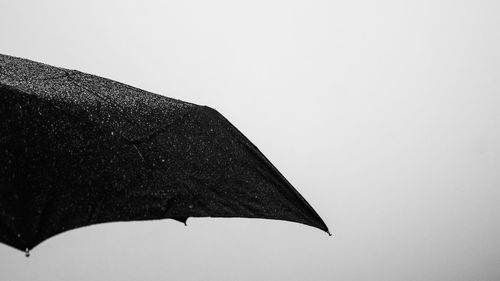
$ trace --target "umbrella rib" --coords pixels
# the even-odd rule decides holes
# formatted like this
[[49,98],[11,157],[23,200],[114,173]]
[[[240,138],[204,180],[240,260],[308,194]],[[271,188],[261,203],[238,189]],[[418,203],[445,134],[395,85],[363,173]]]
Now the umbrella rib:
[[[74,79],[70,76],[67,76],[68,80],[78,87],[82,88],[90,93],[94,95],[117,108],[121,107],[116,103],[102,95],[99,94],[95,91],[79,83]],[[129,122],[133,124],[139,128],[141,128],[141,125],[136,122],[124,111],[121,110],[119,111],[123,113],[123,117]]]
[[70,77],[70,76],[78,74],[78,71],[74,70],[76,71],[66,71],[64,74],[60,75],[56,75],[56,76],[40,78],[39,80],[45,81],[49,80],[53,80],[62,78],[66,77]]
[[128,140],[129,143],[134,143],[138,144],[142,143],[146,141],[149,141],[153,139],[158,136],[159,133],[168,128],[172,126],[175,126],[178,122],[182,121],[185,117],[194,112],[197,110],[203,109],[202,107],[198,106],[193,106],[180,115],[180,116],[166,125],[163,126],[154,132],[146,136],[141,137],[133,140]]

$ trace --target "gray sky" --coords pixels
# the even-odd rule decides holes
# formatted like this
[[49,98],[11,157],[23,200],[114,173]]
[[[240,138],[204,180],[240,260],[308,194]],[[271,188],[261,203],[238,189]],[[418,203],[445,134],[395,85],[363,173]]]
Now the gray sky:
[[22,253],[0,244],[0,280],[13,280],[364,280],[487,281],[500,279],[500,34],[500,1],[387,1],[133,1],[5,1],[0,2],[0,53],[22,57],[103,76],[160,94],[216,108],[253,141],[313,206],[333,232],[334,238],[314,228],[289,222],[242,219],[190,219],[187,226],[171,221],[102,224],[67,232],[38,245],[28,260]]

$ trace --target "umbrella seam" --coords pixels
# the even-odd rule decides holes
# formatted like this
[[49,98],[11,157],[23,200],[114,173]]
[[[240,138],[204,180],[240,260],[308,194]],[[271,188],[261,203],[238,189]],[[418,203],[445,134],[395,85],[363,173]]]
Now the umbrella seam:
[[[67,76],[68,80],[74,84],[75,85],[83,89],[108,103],[117,108],[120,109],[120,106],[112,101],[111,99],[108,99],[103,96],[98,94],[97,92],[85,86],[80,84],[74,79],[70,76]],[[119,110],[122,111],[124,116],[123,117],[129,122],[133,124],[139,128],[142,126],[133,120],[127,113],[124,113],[127,111]]]

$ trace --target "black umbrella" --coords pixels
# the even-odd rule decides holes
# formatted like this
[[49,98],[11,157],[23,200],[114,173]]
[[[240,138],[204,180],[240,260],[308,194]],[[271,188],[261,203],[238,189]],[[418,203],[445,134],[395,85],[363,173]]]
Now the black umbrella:
[[171,218],[185,223],[188,217],[241,217],[285,220],[306,224],[328,232],[327,226],[307,202],[253,144],[216,110],[147,92],[118,82],[73,70],[69,70],[10,56],[0,55],[0,242],[27,252],[46,239],[64,231],[88,225],[106,222]]

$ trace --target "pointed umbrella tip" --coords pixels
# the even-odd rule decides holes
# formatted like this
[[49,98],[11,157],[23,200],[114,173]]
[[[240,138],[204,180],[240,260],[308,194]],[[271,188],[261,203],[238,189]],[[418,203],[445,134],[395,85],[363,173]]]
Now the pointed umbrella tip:
[[26,248],[25,251],[25,255],[26,257],[30,257],[30,252],[29,248]]
[[329,230],[328,232],[327,230],[327,234],[331,237],[332,235]]

